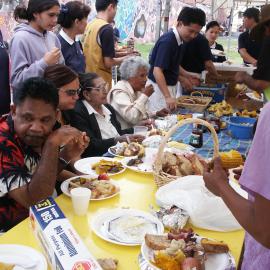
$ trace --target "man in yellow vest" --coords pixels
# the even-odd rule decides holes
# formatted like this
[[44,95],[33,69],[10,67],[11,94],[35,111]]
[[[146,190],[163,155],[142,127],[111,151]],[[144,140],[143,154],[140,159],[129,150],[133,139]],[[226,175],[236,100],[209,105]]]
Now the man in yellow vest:
[[116,58],[115,51],[114,42],[114,38],[113,29],[110,23],[113,22],[115,16],[117,11],[117,6],[118,0],[96,0],[95,7],[96,5],[97,14],[96,18],[87,25],[84,35],[83,40],[83,49],[86,60],[86,72],[95,72],[105,80],[111,88],[112,79],[112,75],[111,68],[116,65],[120,65],[126,56]]

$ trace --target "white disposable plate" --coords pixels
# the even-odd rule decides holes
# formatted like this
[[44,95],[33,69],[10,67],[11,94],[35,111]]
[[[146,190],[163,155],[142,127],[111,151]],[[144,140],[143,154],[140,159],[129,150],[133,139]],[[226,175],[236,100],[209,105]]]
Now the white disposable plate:
[[136,241],[132,242],[128,242],[124,240],[118,238],[113,235],[108,231],[109,229],[108,223],[120,217],[124,216],[139,217],[143,217],[144,219],[156,224],[156,228],[146,233],[155,234],[159,234],[164,232],[164,228],[161,222],[157,218],[150,214],[146,212],[140,210],[132,209],[127,209],[117,208],[115,209],[107,210],[100,213],[95,216],[92,220],[91,227],[94,233],[98,236],[104,240],[118,245],[129,246],[136,246],[141,245],[142,241],[140,242]]
[[116,146],[113,146],[108,149],[108,153],[115,157],[123,158],[126,157],[121,155],[115,154],[117,153],[113,150],[116,149]]
[[263,102],[264,101],[263,96],[261,93],[261,98],[260,99],[258,98],[251,92],[252,93],[246,93],[246,97],[247,96],[251,99],[259,102]]
[[152,174],[153,172],[153,165],[156,158],[157,152],[158,152],[158,148],[147,148],[149,147],[145,148],[145,156],[143,157],[142,158],[143,163],[139,164],[136,166],[131,166],[127,165],[128,161],[138,157],[127,157],[122,160],[122,164],[127,168],[136,172],[141,173],[148,174]]
[[[79,177],[86,178],[94,178],[97,176],[85,175],[79,175],[81,176],[76,176],[68,179],[63,182],[62,181],[61,187],[60,187],[63,193],[68,196],[71,197],[70,190],[69,192],[68,186],[69,188],[69,183],[70,181]],[[120,193],[120,189],[118,185],[115,181],[111,180],[108,181],[113,184],[117,188],[117,192],[107,197],[95,199],[92,198],[89,200],[94,201],[99,201],[108,199],[116,196]]]
[[127,157],[129,158],[124,158],[122,161],[123,165],[127,168],[133,171],[140,173],[148,174],[152,174],[153,172],[153,161],[152,164],[146,164],[144,161],[144,157],[143,159],[142,157],[143,163],[139,164],[135,166],[130,166],[126,164],[132,159],[137,158],[135,157]]
[[12,269],[16,270],[18,269],[40,270],[47,270],[47,263],[45,258],[41,253],[34,249],[27,246],[20,245],[6,244],[2,244],[4,245],[0,245],[0,262],[10,264],[12,264],[17,265]]
[[[116,161],[115,159],[106,157],[88,157],[90,158],[86,158],[76,161],[74,165],[75,169],[83,174],[96,175],[97,175],[95,171],[95,170],[92,169],[92,165],[102,160],[112,161]],[[121,173],[125,171],[125,166],[122,170],[116,173],[108,173],[108,175],[116,175]],[[117,160],[120,164],[122,162],[118,160]]]
[[[228,252],[229,253],[217,254],[207,254],[207,259],[205,262],[205,270],[232,270],[236,269],[235,266],[235,261],[231,254]],[[161,270],[161,269],[155,266],[151,261],[152,261],[154,257],[154,253],[152,249],[150,248],[143,242],[141,249],[142,256],[146,261],[151,268],[153,270]]]
[[215,49],[211,49],[211,53],[216,56],[225,56],[225,55],[224,51],[219,50]]

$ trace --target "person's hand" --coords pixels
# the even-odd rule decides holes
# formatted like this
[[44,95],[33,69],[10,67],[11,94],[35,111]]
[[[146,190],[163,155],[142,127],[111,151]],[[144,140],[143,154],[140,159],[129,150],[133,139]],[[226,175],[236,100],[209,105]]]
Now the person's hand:
[[180,80],[180,82],[183,89],[190,91],[192,91],[194,86],[196,85],[194,84],[193,83],[189,78],[183,77],[181,75]]
[[144,136],[140,135],[132,134],[134,135],[129,135],[125,134],[127,135],[123,135],[116,138],[116,141],[119,142],[128,142],[126,143],[132,142],[136,142],[141,143],[145,138]]
[[240,179],[242,172],[243,169],[241,168],[237,169],[235,169],[233,170],[234,176],[235,179],[238,180]]
[[251,64],[255,67],[257,66],[257,60],[254,60],[254,62],[253,60]]
[[241,83],[239,84],[245,83],[246,77],[247,77],[247,73],[243,71],[239,71],[241,72],[237,72],[235,76],[235,79],[236,83]]
[[49,52],[48,52],[44,55],[44,59],[46,63],[50,66],[51,65],[57,64],[58,63],[61,56],[61,52],[60,49],[55,47],[56,48],[54,48]]
[[171,111],[175,110],[177,107],[177,103],[176,98],[168,97],[166,97],[165,100],[167,106],[167,110],[168,109]]
[[149,129],[147,130],[151,130],[155,125],[155,120],[150,118],[145,120],[140,121],[137,125],[140,126],[145,126]]
[[81,155],[88,146],[90,141],[85,132],[82,132],[72,127],[68,126],[62,126],[62,127],[55,131],[50,135],[48,139],[48,143],[52,144],[57,147],[64,146],[64,148],[61,152],[61,157],[68,161]]
[[151,85],[146,86],[142,91],[142,93],[146,95],[148,97],[149,97],[154,93],[154,89],[153,85],[149,84]]
[[170,112],[167,108],[163,108],[162,110],[156,112],[156,116],[159,117],[163,117],[167,116]]
[[194,87],[195,86],[199,86],[201,82],[200,78],[196,76],[190,74],[187,78],[193,86]]
[[210,191],[217,196],[220,196],[222,190],[225,185],[228,185],[228,177],[227,173],[222,167],[222,165],[220,157],[219,157],[214,160],[214,167],[212,172],[205,172],[203,176],[204,181],[207,188]]

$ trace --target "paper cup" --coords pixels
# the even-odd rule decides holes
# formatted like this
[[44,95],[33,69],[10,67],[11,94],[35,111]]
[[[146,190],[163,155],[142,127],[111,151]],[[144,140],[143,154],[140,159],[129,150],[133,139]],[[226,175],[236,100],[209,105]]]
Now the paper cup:
[[81,216],[86,215],[88,210],[88,208],[91,196],[91,190],[87,188],[79,187],[80,188],[75,188],[70,191],[72,200],[73,208],[76,215]]
[[138,135],[147,136],[148,128],[145,126],[134,126],[134,134]]

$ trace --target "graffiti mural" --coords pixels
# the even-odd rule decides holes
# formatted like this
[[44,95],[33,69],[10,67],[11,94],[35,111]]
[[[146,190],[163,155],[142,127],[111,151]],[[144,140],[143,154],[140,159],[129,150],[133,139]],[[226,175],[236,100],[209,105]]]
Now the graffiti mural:
[[[135,38],[137,42],[149,43],[155,41],[155,35],[158,16],[158,6],[157,4],[159,0],[147,0],[149,1],[141,0],[119,0],[117,14],[115,19],[116,25],[120,32],[120,38],[122,41],[131,37]],[[28,0],[0,0],[3,4],[0,10],[0,28],[6,41],[9,41],[12,36],[12,31],[16,25],[12,15],[13,10],[17,4]],[[175,24],[180,11],[186,4],[181,0],[171,0],[171,10],[170,14],[169,27]],[[91,12],[89,16],[89,22],[96,16],[95,5],[95,0],[80,0],[91,7]],[[165,0],[162,1],[161,31],[163,28],[164,17],[163,19]],[[211,12],[205,6],[201,5],[202,6],[196,5],[209,14]],[[62,0],[61,3],[67,2],[69,0]]]

